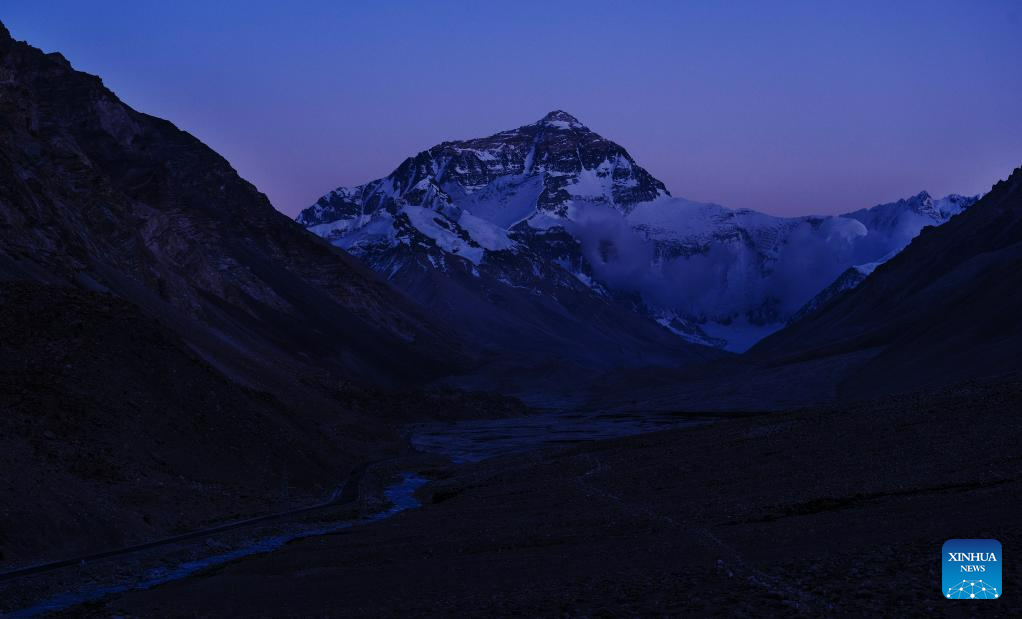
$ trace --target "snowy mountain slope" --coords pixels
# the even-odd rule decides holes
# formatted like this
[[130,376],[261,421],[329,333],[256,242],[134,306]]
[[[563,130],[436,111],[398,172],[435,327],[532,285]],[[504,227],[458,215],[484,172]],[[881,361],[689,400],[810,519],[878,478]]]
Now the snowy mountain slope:
[[966,197],[953,194],[939,200],[933,200],[927,192],[922,192],[912,198],[850,213],[843,217],[858,220],[873,231],[874,252],[886,246],[895,248],[876,260],[853,266],[845,271],[832,283],[816,295],[791,316],[789,323],[796,322],[826,304],[843,292],[855,288],[879,266],[897,255],[924,227],[941,225],[976,202],[978,197]]
[[445,142],[406,160],[389,176],[356,188],[341,188],[330,193],[299,215],[298,222],[307,225],[342,220],[351,221],[389,206],[397,199],[420,204],[424,198],[422,181],[426,181],[468,210],[476,205],[478,215],[507,227],[516,222],[507,218],[519,212],[518,221],[538,212],[564,217],[575,199],[609,202],[624,208],[668,194],[664,185],[636,164],[624,149],[594,133],[564,112],[555,110],[536,123],[483,138],[457,142]]
[[757,345],[749,356],[775,364],[824,360],[867,352],[866,361],[841,378],[841,392],[858,398],[881,393],[913,391],[982,376],[1001,375],[1022,370],[1022,358],[1018,353],[1022,340],[1022,229],[1022,168],[1017,168],[1007,180],[997,183],[982,199],[942,226],[926,228],[906,247],[877,268],[853,290],[846,291]]
[[900,250],[926,225],[939,225],[976,200],[954,195],[936,201],[926,194],[840,216],[785,218],[672,197],[665,186],[638,165],[622,147],[594,133],[569,114],[555,110],[536,123],[483,138],[441,144],[404,161],[391,175],[359,187],[335,189],[300,214],[297,221],[393,278],[415,256],[423,256],[431,269],[446,270],[463,260],[470,274],[516,287],[536,288],[540,279],[555,289],[584,285],[594,296],[622,303],[689,342],[741,351],[785,324],[801,308],[852,266],[875,262]]
[[853,289],[863,282],[866,278],[881,263],[881,261],[851,267],[845,271],[831,284],[822,290],[796,312],[789,320],[789,324],[799,320],[820,308],[845,291]]
[[644,286],[644,297],[650,305],[671,308],[714,336],[729,339],[729,348],[741,350],[781,326],[820,292],[842,277],[842,285],[849,285],[850,279],[841,275],[858,264],[859,271],[893,256],[927,225],[940,225],[975,202],[975,197],[952,196],[936,201],[924,192],[907,199],[836,217],[779,218],[748,210],[732,210],[709,204],[697,204],[673,198],[639,205],[626,218],[655,247],[654,282]]

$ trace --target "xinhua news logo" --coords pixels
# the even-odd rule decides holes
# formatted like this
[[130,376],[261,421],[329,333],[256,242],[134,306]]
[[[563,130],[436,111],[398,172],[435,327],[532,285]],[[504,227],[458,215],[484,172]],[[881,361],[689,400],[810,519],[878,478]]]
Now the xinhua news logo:
[[1002,594],[1002,546],[996,539],[950,539],[942,547],[942,592],[945,598],[959,600],[998,599]]

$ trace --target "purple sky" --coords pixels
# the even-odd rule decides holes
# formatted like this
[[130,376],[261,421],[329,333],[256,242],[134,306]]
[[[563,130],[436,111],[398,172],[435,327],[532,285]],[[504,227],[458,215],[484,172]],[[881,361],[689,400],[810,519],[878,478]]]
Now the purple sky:
[[406,157],[444,140],[483,136],[537,120],[552,109],[564,108],[600,134],[620,143],[677,196],[788,215],[847,211],[927,190],[935,194],[981,192],[1022,163],[1022,4],[1013,1],[785,2],[766,10],[761,2],[380,2],[158,1],[106,2],[3,0],[0,16],[14,35],[48,51],[62,51],[78,69],[101,75],[108,86],[137,109],[172,120],[223,154],[281,210],[292,215],[335,186],[360,184],[387,174]]

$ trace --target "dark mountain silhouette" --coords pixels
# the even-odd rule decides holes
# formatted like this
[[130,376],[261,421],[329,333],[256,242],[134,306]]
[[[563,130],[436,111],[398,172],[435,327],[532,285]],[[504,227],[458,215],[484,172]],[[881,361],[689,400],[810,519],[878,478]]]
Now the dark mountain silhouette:
[[14,41],[4,29],[0,38],[0,277],[78,286],[115,293],[171,323],[197,350],[239,375],[258,374],[259,366],[274,367],[301,349],[301,358],[293,361],[336,369],[349,375],[379,381],[412,381],[440,374],[456,365],[460,353],[442,330],[371,273],[344,254],[293,224],[220,156],[169,122],[134,111],[125,105],[94,76],[75,71],[60,54],[48,54]]
[[939,227],[925,229],[905,250],[878,268],[854,289],[845,291],[754,347],[749,356],[779,362],[805,361],[855,353],[872,353],[868,361],[846,375],[839,391],[848,397],[866,393],[916,390],[974,377],[1003,374],[1022,369],[1022,321],[1018,320],[1022,312],[1022,168],[1018,169],[969,209]]
[[134,542],[215,521],[314,500],[338,486],[355,465],[402,448],[391,426],[396,418],[459,414],[459,395],[382,392],[377,385],[415,386],[466,366],[469,357],[450,334],[359,263],[280,214],[220,156],[169,122],[130,109],[95,77],[74,70],[66,59],[13,40],[0,24],[0,464],[6,473],[0,487],[0,565],[11,565]]
[[[777,408],[884,392],[906,391],[1022,369],[1022,268],[1022,168],[976,203],[954,196],[934,202],[928,195],[851,214],[855,231],[912,214],[948,224],[926,230],[890,260],[837,281],[784,328],[741,357],[692,343],[711,340],[676,315],[637,311],[643,300],[601,285],[586,260],[612,260],[624,246],[601,242],[588,254],[569,214],[576,206],[608,207],[656,241],[656,251],[698,255],[712,242],[777,246],[778,231],[831,226],[821,218],[787,221],[674,199],[620,147],[598,137],[565,112],[554,112],[535,124],[479,140],[444,144],[409,159],[386,179],[329,194],[299,220],[324,240],[279,213],[219,155],[170,123],[128,108],[94,76],[75,71],[67,60],[15,41],[0,23],[0,464],[6,473],[0,485],[0,563],[5,567],[132,543],[236,517],[307,503],[335,489],[359,464],[406,450],[394,426],[427,417],[494,416],[521,411],[505,400],[448,391],[409,391],[449,380],[465,386],[586,398],[594,408],[688,410]],[[649,204],[670,199],[679,221],[653,217]],[[373,270],[329,242],[343,239]],[[693,236],[680,235],[689,219],[700,222]]]

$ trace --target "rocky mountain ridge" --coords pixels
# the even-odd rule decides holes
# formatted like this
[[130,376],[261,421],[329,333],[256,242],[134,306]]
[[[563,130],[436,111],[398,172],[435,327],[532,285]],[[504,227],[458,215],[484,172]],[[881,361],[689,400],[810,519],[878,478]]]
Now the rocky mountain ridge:
[[906,248],[876,268],[855,287],[832,296],[793,322],[789,327],[759,343],[749,354],[755,359],[771,359],[773,363],[791,363],[832,358],[852,354],[865,354],[869,358],[842,380],[842,396],[859,397],[863,394],[925,388],[976,377],[1005,374],[1021,370],[1017,352],[1022,338],[1018,317],[1022,307],[1022,170],[1018,169],[1007,179],[996,184],[982,199],[942,226],[926,228]]
[[[299,366],[310,359],[295,359],[291,352],[299,340],[317,363],[369,381],[411,380],[418,371],[458,359],[451,340],[412,304],[349,256],[309,235],[275,210],[263,194],[238,176],[226,160],[171,123],[138,112],[123,104],[97,77],[78,72],[60,54],[48,54],[0,35],[0,209],[0,278],[78,285],[114,293],[179,326],[199,351],[240,374],[242,365],[289,358]],[[406,351],[407,362],[397,363],[386,347]]]
[[688,342],[740,351],[781,326],[852,266],[876,262],[901,250],[925,225],[940,225],[975,201],[975,197],[951,196],[936,200],[924,192],[910,198],[838,216],[776,217],[746,209],[738,210],[676,198],[620,146],[596,134],[571,115],[557,109],[535,123],[479,139],[443,143],[406,160],[390,175],[362,186],[335,189],[299,215],[297,221],[319,235],[354,254],[391,279],[423,256],[431,269],[465,268],[474,276],[532,290],[585,286],[596,296],[622,303]]

